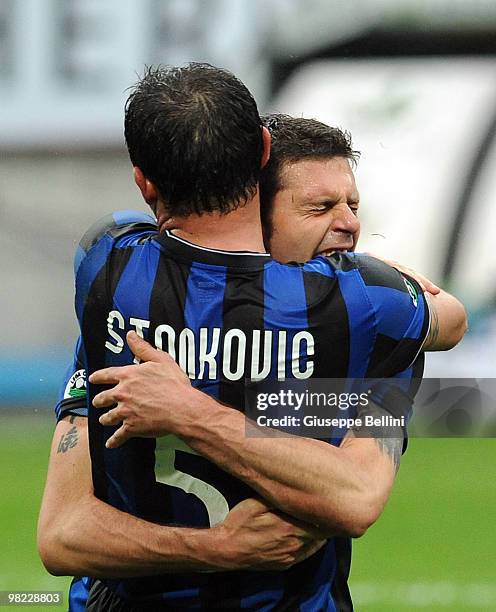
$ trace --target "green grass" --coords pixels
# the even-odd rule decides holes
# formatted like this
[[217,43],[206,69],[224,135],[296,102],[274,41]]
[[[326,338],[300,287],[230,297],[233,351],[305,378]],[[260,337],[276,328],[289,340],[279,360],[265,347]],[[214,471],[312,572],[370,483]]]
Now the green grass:
[[[358,612],[402,612],[410,610],[445,611],[496,610],[496,526],[496,440],[439,440],[413,439],[403,460],[393,495],[381,519],[362,539],[354,542],[351,587]],[[0,539],[0,590],[63,590],[66,609],[69,578],[53,578],[44,570],[36,552],[36,524],[45,476],[53,422],[48,410],[29,415],[17,416],[0,414]],[[23,605],[19,610],[64,609]]]
[[[36,525],[44,484],[51,438],[54,423],[47,411],[20,417],[0,415],[0,541],[0,591],[34,591],[38,590],[63,591],[65,608],[54,606],[47,609],[56,610],[67,609],[67,592],[70,579],[49,576],[38,557],[36,546]],[[15,610],[47,610],[46,606],[15,606]]]
[[396,485],[388,505],[378,523],[371,528],[364,538],[355,542],[352,569],[351,584],[358,610],[374,611],[385,610],[496,610],[496,531],[495,527],[496,507],[496,439],[411,439],[399,473]]

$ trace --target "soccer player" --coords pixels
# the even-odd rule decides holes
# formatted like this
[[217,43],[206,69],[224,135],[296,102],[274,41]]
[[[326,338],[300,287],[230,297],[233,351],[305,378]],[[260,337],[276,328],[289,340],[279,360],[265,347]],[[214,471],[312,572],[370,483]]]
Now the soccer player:
[[[186,369],[191,368],[190,373],[195,369],[195,373],[199,373],[202,362],[204,367],[203,373],[205,377],[203,379],[199,376],[200,385],[208,385],[212,393],[218,392],[221,397],[228,398],[231,403],[236,404],[237,395],[239,395],[239,386],[233,378],[238,372],[236,368],[239,361],[240,348],[244,334],[245,339],[251,330],[253,332],[258,329],[253,325],[249,325],[250,321],[256,314],[256,307],[252,312],[244,306],[241,300],[242,293],[241,287],[246,291],[251,290],[253,293],[248,296],[251,298],[262,295],[270,297],[274,302],[269,308],[266,306],[269,315],[273,315],[274,319],[268,319],[271,325],[267,326],[267,321],[263,322],[259,329],[269,327],[268,331],[272,332],[271,339],[277,336],[279,341],[280,337],[285,340],[287,345],[295,346],[305,352],[304,342],[295,342],[295,338],[300,331],[302,324],[298,316],[294,322],[286,320],[278,321],[277,317],[287,312],[288,304],[288,300],[281,301],[283,291],[292,287],[292,281],[299,278],[301,291],[302,287],[301,281],[310,281],[310,291],[316,291],[316,295],[319,296],[318,288],[313,285],[313,281],[319,281],[322,285],[322,289],[328,292],[334,287],[335,293],[342,301],[345,299],[356,299],[350,294],[343,293],[338,285],[346,285],[348,278],[355,277],[359,281],[356,286],[357,292],[363,295],[367,295],[367,286],[377,288],[377,285],[368,285],[363,280],[363,276],[366,275],[366,280],[370,280],[375,278],[374,273],[383,283],[386,280],[380,276],[386,271],[390,275],[391,271],[385,266],[370,270],[361,269],[361,263],[358,258],[344,259],[338,257],[334,262],[325,260],[318,260],[305,270],[305,267],[290,267],[278,266],[263,255],[232,253],[219,253],[215,251],[209,250],[209,241],[214,242],[214,238],[217,232],[221,237],[216,244],[222,249],[231,248],[236,245],[254,250],[254,246],[261,251],[260,238],[260,233],[257,231],[252,235],[242,230],[235,234],[234,229],[229,233],[229,223],[245,221],[249,221],[248,226],[251,227],[254,223],[252,211],[248,210],[250,206],[253,208],[257,202],[256,197],[247,199],[247,203],[240,210],[236,209],[223,215],[219,215],[215,213],[199,214],[196,220],[200,222],[200,226],[203,231],[199,231],[199,228],[194,226],[195,215],[179,214],[177,216],[186,218],[188,223],[179,231],[190,238],[194,236],[202,248],[198,248],[183,240],[180,236],[168,235],[151,238],[144,227],[126,227],[125,220],[130,221],[133,219],[126,219],[122,218],[117,220],[117,228],[110,228],[101,232],[100,239],[97,231],[93,238],[97,241],[87,240],[83,245],[86,251],[80,264],[78,277],[83,283],[82,293],[83,293],[84,311],[79,313],[82,318],[83,326],[83,338],[85,338],[85,323],[86,315],[90,312],[91,308],[97,308],[97,313],[104,314],[103,322],[103,327],[99,315],[95,317],[95,327],[92,326],[92,331],[87,333],[88,342],[92,342],[96,341],[92,337],[93,332],[100,335],[103,345],[107,344],[107,352],[112,353],[108,361],[111,363],[130,362],[130,355],[124,347],[122,336],[120,329],[120,320],[119,315],[123,316],[122,312],[117,308],[127,300],[127,295],[134,299],[147,301],[146,292],[143,291],[143,278],[139,279],[132,275],[138,271],[138,267],[136,267],[136,272],[132,272],[134,264],[139,260],[143,264],[150,253],[155,253],[155,250],[159,251],[159,255],[157,255],[157,266],[165,265],[172,266],[169,271],[173,271],[177,269],[178,262],[190,267],[187,274],[185,274],[185,268],[176,278],[178,285],[183,287],[184,295],[183,300],[179,299],[182,314],[183,322],[170,324],[173,317],[165,316],[163,312],[157,311],[153,318],[147,319],[143,313],[133,312],[133,316],[128,319],[126,327],[133,327],[143,332],[143,330],[154,330],[156,338],[158,329],[160,328],[161,341],[170,341],[173,332],[178,334],[177,345],[173,342],[170,346],[176,349],[178,353],[178,356],[181,360],[181,349]],[[302,586],[301,580],[290,580],[291,576],[287,575],[283,577],[272,578],[269,582],[272,588],[276,585],[276,594],[273,589],[264,588],[269,586],[267,580],[261,576],[256,579],[243,576],[239,577],[239,581],[235,583],[231,595],[231,599],[229,600],[229,594],[225,593],[224,601],[238,602],[246,607],[251,605],[255,609],[259,609],[259,607],[265,599],[268,605],[275,605],[276,601],[286,601],[289,606],[291,601],[310,601],[312,597],[318,596],[322,601],[322,605],[328,605],[330,601],[329,590],[325,588],[323,584],[315,585],[315,591],[310,593],[307,588],[312,588],[307,585]],[[166,495],[163,487],[156,486],[150,481],[143,486],[149,486],[152,499],[149,502],[149,506],[137,512],[143,514],[156,512],[158,516],[152,516],[155,520],[172,519],[173,522],[176,519],[190,523],[195,519],[202,521],[202,512],[197,503],[195,508],[189,508],[187,503],[177,497],[181,498],[179,491],[170,491],[170,487],[165,487],[168,491]],[[403,363],[408,363],[405,361],[409,350],[417,349],[420,345],[427,330],[422,331],[426,326],[426,307],[420,295],[419,298],[419,304],[415,309],[403,300],[403,306],[411,317],[408,322],[417,324],[417,331],[410,329],[409,332],[413,337],[409,336],[405,337],[412,342],[402,342],[403,338],[390,338],[391,342],[391,352],[398,348],[396,357],[398,358],[397,366]],[[98,450],[105,458],[106,466],[98,465],[98,457],[96,460],[96,478],[95,483],[102,497],[106,498],[106,484],[102,485],[98,485],[98,479],[100,475],[104,479],[108,477],[111,482],[116,476],[115,472],[109,475],[105,473],[107,466],[112,470],[117,469],[119,472],[115,481],[117,484],[122,474],[120,471],[127,461],[133,466],[133,453],[143,450],[145,456],[151,457],[155,451],[150,451],[151,447],[147,448],[148,441],[137,441],[132,451],[125,453],[118,459],[113,459],[102,447],[97,445]],[[144,196],[156,209],[159,219],[164,220],[165,216],[169,214],[169,209],[164,210],[162,207],[163,203],[158,200],[154,192],[155,186],[152,180],[148,177],[153,176],[147,167],[144,173],[140,168],[136,168],[136,179],[141,188]],[[211,338],[208,337],[208,332],[203,336],[207,335],[205,346],[201,347],[202,333],[203,328],[201,324],[202,316],[209,317],[212,315],[219,314],[219,300],[221,296],[223,306],[231,306],[233,311],[230,315],[235,317],[234,323],[229,324],[224,321],[220,324],[216,325],[216,321],[209,320],[208,323],[211,327]],[[172,304],[177,295],[174,291],[167,291],[167,284],[163,287],[158,287],[165,278],[159,275],[157,270],[161,268],[150,269],[150,261],[148,261],[149,269],[146,265],[140,272],[144,272],[145,279],[149,273],[156,273],[150,281],[150,285],[155,284],[155,280],[160,281],[157,286],[157,290],[164,298],[168,296],[168,300],[162,300],[162,306],[157,306],[150,298],[150,306],[156,308],[169,307],[169,297]],[[225,576],[219,579],[219,576],[209,577],[193,577],[193,582],[200,583],[202,593],[201,596],[205,602],[210,601],[215,595],[216,588],[220,586],[222,580],[227,580],[230,578]],[[230,340],[231,350],[236,339],[238,346],[237,352],[238,360],[236,363],[227,363],[228,360],[224,359],[222,364],[218,361],[214,345],[216,342],[223,343],[222,353],[226,355],[226,346]],[[168,510],[166,506],[163,510],[153,506],[161,494],[172,499],[172,506],[175,502],[181,506],[183,501],[187,505],[179,512],[177,516],[167,517]],[[216,473],[212,466],[202,463],[201,457],[195,457],[194,462],[187,450],[183,448],[177,450],[185,464],[191,467],[192,463],[200,461],[201,473],[215,477]],[[260,279],[260,274],[265,274],[266,270],[269,275],[272,271],[276,275],[271,279],[270,288],[275,294],[269,294],[266,289],[264,294],[256,283],[252,285],[254,276]],[[279,368],[287,367],[283,363],[286,356],[284,355],[283,359],[277,359],[277,353],[281,353],[281,342],[277,342],[273,349],[272,353],[269,360],[269,371],[273,366],[275,371],[279,371]],[[315,561],[315,556],[313,560],[312,570],[307,566],[306,570],[302,572],[301,577],[305,577],[305,573],[313,574],[313,570],[320,564],[323,568],[327,562],[329,571],[333,570],[329,558],[330,552],[325,552],[325,559],[320,558],[323,553],[319,553],[319,560]],[[110,288],[112,301],[112,309],[115,304],[115,309],[105,312],[105,308],[100,312],[101,307],[98,303],[102,296],[104,287]],[[227,487],[222,488],[217,492],[229,494],[230,491],[233,495],[243,496],[243,489],[238,482],[233,480],[229,482]],[[305,368],[303,365],[300,354],[290,356],[292,363],[288,364],[290,371],[297,372],[300,374],[305,373]],[[408,293],[404,288],[403,280],[397,275],[387,277],[390,284],[397,283],[395,289],[398,293],[408,295]],[[119,503],[118,497],[122,494],[123,489],[113,489],[109,498],[111,502],[117,500],[117,506],[122,501],[125,508],[126,500],[121,499]],[[203,520],[206,520],[206,514],[222,515],[222,510],[212,508],[208,508],[209,501],[207,499],[205,508],[203,511]],[[343,337],[347,329],[336,329],[335,339],[344,346],[349,342]],[[173,595],[169,595],[175,599],[172,607],[177,610],[181,603],[181,592],[175,590]],[[332,357],[332,353],[326,357],[331,365],[335,361],[338,366],[344,369],[351,367],[349,362],[346,366],[339,366],[337,356]],[[190,359],[191,355],[191,347],[195,341],[197,349],[204,353],[195,355],[195,359]],[[97,266],[99,270],[94,281],[86,276],[89,272]],[[104,430],[100,428],[95,420],[92,425],[97,436],[104,434]],[[348,309],[351,303],[347,302],[344,309],[341,302],[340,308],[335,309],[338,313],[342,313],[346,312],[349,317]],[[117,265],[116,270],[109,268],[110,262],[105,264],[105,256],[111,254],[112,258],[112,266]],[[296,310],[300,315],[311,310],[306,303],[302,306],[300,301],[300,312]],[[328,516],[326,520],[330,523],[326,526],[331,531],[331,525],[336,526],[336,518]],[[219,286],[219,273],[222,278],[222,270],[218,270],[219,267],[228,268],[224,272],[225,282]],[[291,584],[297,592],[291,593],[291,587],[284,592],[283,585],[286,581]],[[107,329],[107,323],[106,318],[109,313],[112,313],[112,321],[114,325]],[[218,380],[211,376],[213,370],[221,371],[221,366],[223,375],[218,377]],[[116,278],[102,278],[111,272],[120,275],[118,283]],[[232,329],[236,330],[236,334],[226,338],[225,330]],[[339,269],[338,262],[345,261],[346,265],[350,269]],[[320,358],[315,359],[320,362],[318,366],[324,371],[325,367],[324,360]],[[192,320],[195,324],[185,325],[184,317],[192,317],[188,322]],[[245,277],[251,277],[250,283],[245,286],[246,282],[246,278],[239,280],[238,275]],[[101,364],[97,363],[93,364],[89,361],[90,371]],[[86,357],[88,359],[88,352],[92,352],[89,346],[85,343]],[[252,356],[255,353],[253,341],[249,349]],[[142,475],[144,478],[148,478],[152,475],[145,470]],[[298,511],[298,502],[294,510],[295,516],[301,512],[301,507]],[[133,588],[132,586],[123,582],[120,588]],[[324,311],[320,314],[323,325],[326,319]],[[389,365],[393,374],[394,372],[394,358]],[[180,335],[184,329],[192,333],[185,333],[182,341]],[[360,321],[355,320],[356,332],[360,327]],[[224,308],[223,316],[224,320],[229,311]],[[313,329],[313,327],[306,322],[305,329]],[[324,304],[323,307],[329,307],[329,313],[333,310],[329,304]],[[335,317],[334,324],[337,327],[339,317]],[[251,268],[256,261],[259,261],[258,267]],[[185,583],[178,579],[181,584],[190,584],[185,577]],[[169,257],[164,253],[163,248],[168,249]],[[137,481],[132,481],[132,487],[139,484]],[[187,182],[182,183],[178,179],[177,184],[187,185]],[[322,342],[327,340],[327,337],[318,339]],[[348,531],[353,534],[353,529],[348,526]],[[150,131],[144,133],[150,139]],[[184,264],[185,260],[190,260],[191,264]],[[170,578],[166,579],[169,583],[175,581]],[[130,483],[123,483],[125,489]],[[223,501],[217,497],[217,504]],[[294,309],[290,312],[294,317],[295,313]],[[218,226],[223,226],[224,232],[220,232],[221,227]],[[316,312],[310,313],[314,316],[318,316]],[[171,193],[166,201],[170,202]],[[88,287],[84,287],[84,282],[88,283]],[[187,502],[195,506],[190,499]],[[150,581],[145,581],[148,586],[150,586]],[[223,129],[227,126],[223,121]],[[300,300],[304,293],[300,292]],[[309,340],[308,336],[300,336]],[[306,350],[308,354],[308,342],[307,342]],[[139,589],[140,585],[133,582]],[[91,290],[86,294],[86,288]],[[354,362],[353,367],[359,367]],[[138,498],[135,498],[134,502],[138,502]],[[165,190],[161,187],[160,193]],[[205,103],[205,98],[200,100]],[[124,289],[129,289],[129,291],[124,292]],[[220,330],[217,334],[216,327]],[[200,244],[206,241],[206,245]],[[369,260],[362,260],[367,262],[370,264]],[[341,327],[346,328],[345,323]],[[351,330],[355,329],[351,324]],[[281,335],[281,331],[287,332]],[[334,508],[332,512],[338,512]],[[326,551],[331,550],[327,546]],[[377,312],[381,313],[380,307]],[[411,357],[415,356],[412,351]],[[264,139],[268,140],[266,134]],[[217,342],[214,338],[218,336]],[[145,166],[142,160],[140,163]],[[279,297],[276,290],[279,290]],[[107,337],[107,330],[110,335]],[[201,193],[201,188],[197,191]],[[219,197],[219,202],[223,199]],[[211,223],[215,219],[215,224]],[[379,265],[374,262],[374,266]],[[293,298],[298,296],[293,294]],[[254,339],[257,334],[253,334]],[[338,359],[342,359],[342,354]],[[110,499],[114,495],[114,500]],[[155,476],[151,477],[154,481]],[[215,263],[220,261],[224,263]],[[207,235],[201,236],[202,233]],[[227,303],[223,304],[226,299]],[[126,275],[130,275],[128,279]],[[134,293],[131,289],[135,289]],[[87,306],[91,303],[91,307]],[[169,323],[165,323],[166,319]],[[144,589],[148,592],[148,588]],[[110,589],[112,593],[115,591]],[[156,601],[153,605],[157,605]],[[231,240],[232,246],[229,243]],[[154,250],[149,247],[154,247]],[[295,322],[298,327],[295,327]],[[262,266],[259,265],[263,262]]]

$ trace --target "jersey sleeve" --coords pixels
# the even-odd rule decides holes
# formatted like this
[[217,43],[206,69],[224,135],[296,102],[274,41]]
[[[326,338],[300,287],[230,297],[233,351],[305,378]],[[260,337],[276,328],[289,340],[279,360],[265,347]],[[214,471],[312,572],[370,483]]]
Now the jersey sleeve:
[[99,274],[105,276],[105,265],[114,247],[123,245],[145,239],[149,236],[156,234],[158,230],[156,221],[150,215],[136,211],[121,211],[107,215],[95,223],[83,236],[77,248],[74,260],[75,294],[75,306],[77,318],[81,322],[85,305],[93,282]]
[[[75,287],[76,291],[75,303],[77,318],[81,322],[86,300],[93,282],[98,274],[105,274],[105,264],[114,246],[127,240],[135,241],[157,233],[157,222],[149,215],[136,211],[121,211],[106,216],[95,223],[83,236],[77,248],[74,260]],[[86,385],[86,375],[84,355],[84,347],[80,337],[75,350],[73,359],[64,377],[55,409],[57,422],[69,414],[83,416],[88,416]]]
[[375,342],[369,361],[366,378],[382,378],[395,377],[406,371],[411,370],[417,359],[429,330],[430,316],[428,305],[421,288],[415,280],[371,256],[357,255],[356,260],[375,319]]
[[119,211],[105,216],[92,225],[82,237],[77,248],[74,260],[74,274],[76,278],[83,263],[87,264],[86,260],[90,253],[96,251],[107,256],[113,245],[126,236],[132,235],[135,239],[148,234],[155,233],[158,231],[156,220],[146,213],[135,211]]
[[[366,377],[370,379],[394,378],[396,382],[374,388],[373,400],[395,417],[403,415],[408,423],[412,413],[412,405],[423,375],[424,363],[424,355],[421,350],[429,330],[430,316],[428,305],[420,285],[412,278],[391,267],[379,260],[369,256],[357,255],[356,262],[365,286],[365,290],[374,314],[376,330],[374,347],[368,365]],[[404,430],[403,453],[405,453],[408,445],[407,426]]]
[[60,389],[57,403],[55,409],[56,421],[58,422],[68,415],[87,416],[87,398],[86,373],[82,359],[82,350],[81,339],[79,338],[76,344],[73,359],[66,372]]

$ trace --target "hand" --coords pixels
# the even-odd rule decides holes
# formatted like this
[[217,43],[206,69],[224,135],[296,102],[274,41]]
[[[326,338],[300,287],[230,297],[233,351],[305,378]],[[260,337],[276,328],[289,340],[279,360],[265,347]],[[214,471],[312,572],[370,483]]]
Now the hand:
[[100,423],[105,426],[122,424],[108,440],[106,444],[107,448],[118,447],[131,437],[158,437],[175,432],[175,426],[184,415],[184,407],[189,396],[196,396],[199,392],[192,388],[189,379],[175,362],[168,354],[153,347],[134,332],[127,332],[127,342],[133,354],[143,362],[138,365],[105,368],[94,373],[88,378],[91,384],[114,384],[114,388],[102,392],[95,396],[93,404],[97,409],[118,405],[99,417]]
[[366,253],[369,255],[384,262],[384,263],[413,278],[417,281],[423,291],[435,295],[440,293],[441,289],[426,277],[412,269],[395,261],[387,259],[372,253]]
[[288,516],[274,511],[266,503],[256,499],[250,498],[243,501],[233,508],[222,523],[212,529],[218,531],[220,544],[218,550],[223,559],[219,562],[227,569],[235,570],[248,569],[259,571],[284,570],[314,554],[325,544],[326,540],[316,527],[307,525]]

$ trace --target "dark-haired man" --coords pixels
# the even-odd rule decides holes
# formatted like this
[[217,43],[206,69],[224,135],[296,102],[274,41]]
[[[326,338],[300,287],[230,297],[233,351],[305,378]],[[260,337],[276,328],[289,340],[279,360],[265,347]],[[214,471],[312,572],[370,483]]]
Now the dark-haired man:
[[353,150],[350,135],[336,128],[330,127],[316,120],[303,118],[294,118],[281,114],[265,117],[265,123],[271,132],[272,155],[264,169],[260,186],[263,205],[261,209],[264,234],[272,256],[282,262],[294,261],[305,262],[319,254],[323,255],[338,251],[353,251],[358,240],[360,227],[358,216],[359,195],[354,176],[353,168],[358,158],[358,152]]
[[[124,345],[122,334],[125,328],[134,328],[175,353],[186,371],[213,395],[239,407],[240,381],[247,366],[265,369],[265,351],[269,347],[268,367],[277,376],[288,370],[299,376],[309,373],[301,357],[310,357],[313,323],[302,324],[302,315],[309,312],[309,304],[295,301],[305,295],[293,284],[318,276],[324,290],[346,296],[345,311],[360,300],[346,284],[357,276],[357,293],[368,294],[360,270],[360,261],[346,260],[355,272],[348,277],[335,265],[339,261],[315,260],[310,268],[279,266],[261,254],[261,232],[256,215],[259,199],[246,178],[247,191],[237,201],[247,199],[243,207],[232,207],[223,190],[213,196],[214,181],[198,181],[190,195],[194,212],[185,215],[181,207],[187,204],[169,184],[175,178],[168,175],[158,191],[157,184],[164,179],[130,148],[133,163],[144,165],[135,167],[135,179],[162,226],[172,210],[177,226],[176,233],[157,236],[142,226],[126,227],[123,218],[85,240],[78,273],[78,305],[89,372],[103,365],[129,363],[132,357]],[[231,497],[226,507],[251,494],[239,481],[222,475],[200,456],[191,459],[191,450],[182,446],[162,449],[163,456],[175,456],[177,461],[171,469],[176,484],[153,472],[154,442],[134,439],[117,456],[102,448],[108,433],[98,425],[98,413],[89,412],[96,493],[117,506],[155,521],[205,524],[207,514],[211,523],[226,513],[221,498]],[[164,598],[173,609],[222,606],[226,609],[273,609],[277,606],[318,605],[311,609],[334,609],[329,587],[333,564],[332,544],[312,558],[310,565],[299,565],[297,574],[185,575],[109,583],[96,596],[96,601],[125,606],[149,606],[156,610]],[[341,508],[313,488],[318,483],[289,484],[283,477],[265,479],[266,496],[291,514],[324,526],[326,535],[342,532],[358,534],[363,517],[349,516],[347,525],[340,523],[346,504]],[[305,462],[309,451],[329,460],[328,485],[353,489],[353,474],[345,474],[338,450],[302,439],[303,448],[294,450],[296,459]],[[208,152],[199,143],[199,133],[211,125],[216,102],[209,91],[195,89],[196,110],[209,111],[207,126],[194,123],[187,127],[187,143],[196,142],[196,161]],[[415,310],[399,296],[398,308],[408,317],[409,351],[419,347],[425,337],[426,307],[420,297],[420,310]],[[215,483],[196,491],[205,508],[180,493],[182,477],[197,464],[203,477],[212,477]],[[367,452],[377,453],[374,469],[385,472],[381,496],[388,492],[394,472],[394,462],[378,448],[368,446]],[[335,367],[356,376],[360,360],[357,354],[343,366],[336,357],[314,353],[318,368]],[[232,113],[245,91],[223,73],[214,75],[222,81],[230,82]],[[358,331],[365,322],[355,318],[348,329],[336,326],[334,338],[343,345],[347,331]],[[397,372],[410,361],[400,338],[396,338]],[[232,136],[232,130],[252,136],[247,126],[227,121],[219,129]],[[157,123],[145,121],[142,132],[148,148]],[[181,293],[182,321],[174,320],[174,304]],[[387,278],[399,293],[405,293],[402,282],[394,275]],[[368,280],[390,269],[380,266],[368,272]],[[183,92],[194,72],[194,67],[184,71]],[[263,159],[268,153],[268,134],[262,131]],[[251,335],[251,343],[240,362],[242,342]],[[289,364],[281,342],[294,348]],[[177,108],[179,101],[160,97],[161,103]],[[268,343],[267,336],[276,342],[260,353],[260,341]],[[144,486],[151,497],[136,496],[136,490]],[[273,488],[285,490],[284,500],[278,500]],[[388,366],[391,374],[395,373],[393,349]],[[172,143],[179,136],[177,130],[167,136]],[[265,290],[255,281],[269,278]],[[163,274],[166,270],[173,279],[172,288]],[[325,321],[325,312],[310,314]],[[140,305],[144,302],[150,304],[145,314]],[[166,157],[167,149],[154,146]],[[168,193],[166,208],[161,193]],[[135,300],[128,313],[128,299]],[[147,566],[151,574],[158,568]],[[190,473],[190,480],[201,480]],[[261,492],[254,481],[251,487]],[[292,296],[283,295],[290,288]],[[227,137],[217,133],[215,139]],[[283,314],[291,312],[292,320]]]
[[[273,114],[264,117],[264,123],[271,132],[271,157],[262,172],[260,184],[262,223],[266,245],[274,258],[282,262],[304,262],[318,255],[339,251],[354,251],[360,234],[360,223],[358,215],[360,199],[353,171],[358,159],[359,153],[353,149],[350,134],[314,119],[296,118],[281,114]],[[413,278],[430,294],[439,296],[436,300],[451,299],[425,276],[405,266],[389,260],[383,260]],[[428,350],[439,350],[443,347],[439,343]]]

